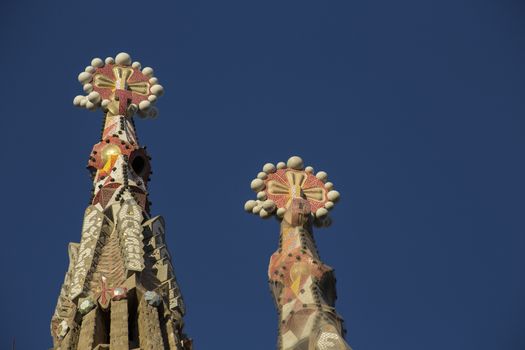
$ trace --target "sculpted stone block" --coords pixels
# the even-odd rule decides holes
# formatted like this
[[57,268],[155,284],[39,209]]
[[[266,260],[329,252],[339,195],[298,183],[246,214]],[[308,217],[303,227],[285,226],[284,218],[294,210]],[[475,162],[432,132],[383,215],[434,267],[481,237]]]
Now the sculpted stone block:
[[92,310],[87,314],[86,314],[82,320],[78,344],[78,349],[93,349],[96,345],[100,344],[105,343],[106,335],[106,330],[104,325],[100,314],[100,310],[97,308]]
[[150,305],[144,300],[139,301],[139,313],[138,317],[139,333],[141,334],[140,341],[140,346],[142,350],[151,350],[164,349],[164,344],[161,329],[158,311],[156,307]]
[[110,345],[112,349],[129,349],[128,338],[128,300],[124,299],[123,300],[111,301],[111,320],[110,341]]

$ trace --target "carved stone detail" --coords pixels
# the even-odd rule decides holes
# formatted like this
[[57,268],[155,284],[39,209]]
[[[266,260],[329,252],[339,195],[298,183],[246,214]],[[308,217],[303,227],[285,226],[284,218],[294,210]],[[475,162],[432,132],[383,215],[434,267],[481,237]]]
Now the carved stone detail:
[[103,213],[97,206],[89,206],[86,210],[84,217],[84,222],[82,230],[82,236],[71,283],[70,292],[70,299],[73,300],[79,296],[83,292],[86,279],[93,265],[93,261],[95,254],[95,249],[98,242],[104,217]]
[[144,259],[142,227],[142,222],[143,218],[142,213],[142,208],[136,203],[134,199],[127,199],[122,205],[117,217],[117,230],[118,230],[121,242],[121,247],[125,266],[128,271],[134,271],[141,272],[144,268]]

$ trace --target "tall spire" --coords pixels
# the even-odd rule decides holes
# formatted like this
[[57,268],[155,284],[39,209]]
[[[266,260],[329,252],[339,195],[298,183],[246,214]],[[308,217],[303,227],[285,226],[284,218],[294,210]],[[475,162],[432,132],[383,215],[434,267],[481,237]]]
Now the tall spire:
[[251,183],[251,187],[257,194],[257,200],[248,200],[244,209],[265,219],[275,214],[281,222],[279,248],[271,257],[268,272],[269,283],[279,314],[279,329],[278,350],[349,350],[350,348],[343,338],[343,322],[335,309],[336,294],[334,273],[332,268],[322,262],[314,241],[312,226],[328,226],[332,223],[327,213],[339,199],[339,193],[333,189],[333,184],[327,181],[327,174],[321,171],[314,175],[312,167],[304,167],[303,161],[300,157],[292,156],[287,163],[281,162],[275,166],[270,163],[265,164],[262,170]]
[[51,332],[55,349],[81,350],[86,349],[153,349],[186,350],[191,349],[191,341],[183,332],[183,317],[185,310],[165,240],[164,219],[159,216],[151,217],[147,186],[151,174],[150,159],[145,148],[139,145],[133,118],[136,112],[142,118],[156,118],[157,110],[153,105],[164,90],[153,75],[153,69],[148,67],[141,69],[140,62],[133,62],[127,53],[119,53],[115,58],[109,57],[105,60],[94,58],[84,72],[79,74],[78,79],[87,95],[79,95],[73,100],[74,105],[93,110],[102,109],[105,113],[100,141],[93,146],[87,165],[93,179],[93,188],[90,203],[85,212],[80,243],[69,243],[70,262],[51,323]]

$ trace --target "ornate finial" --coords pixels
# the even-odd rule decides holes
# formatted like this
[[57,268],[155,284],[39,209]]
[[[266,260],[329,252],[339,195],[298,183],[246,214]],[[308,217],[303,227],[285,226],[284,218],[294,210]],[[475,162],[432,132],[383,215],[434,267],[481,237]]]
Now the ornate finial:
[[83,72],[79,74],[78,79],[87,95],[77,95],[73,101],[74,106],[84,107],[92,111],[99,107],[112,115],[122,115],[131,117],[138,111],[140,118],[155,118],[158,113],[157,107],[152,106],[163,92],[163,87],[158,83],[158,79],[153,76],[153,69],[149,67],[141,68],[140,62],[132,62],[129,54],[121,52],[115,58],[109,57],[104,60],[95,57]]
[[248,200],[245,205],[245,210],[266,218],[274,214],[281,220],[279,246],[276,252],[272,255],[268,269],[268,280],[278,310],[279,320],[278,350],[304,349],[351,350],[343,337],[344,333],[342,319],[335,311],[335,277],[332,268],[321,261],[316,246],[312,229],[312,224],[319,226],[328,226],[331,222],[328,216],[328,212],[339,198],[339,193],[333,189],[333,184],[327,181],[327,174],[321,171],[314,175],[314,170],[311,166],[304,167],[304,162],[299,156],[293,156],[285,163],[280,161],[276,166],[270,163],[265,164],[262,170],[251,183],[251,187],[257,194],[257,200]]
[[257,200],[248,200],[245,204],[245,210],[266,219],[273,214],[282,219],[287,209],[295,199],[302,198],[308,202],[307,214],[313,216],[316,226],[330,226],[331,220],[328,216],[328,211],[332,209],[340,196],[339,192],[334,190],[332,182],[327,182],[327,172],[321,171],[314,175],[314,169],[310,166],[305,167],[302,158],[293,155],[286,163],[280,161],[276,166],[271,163],[265,164],[262,170],[251,183],[251,187],[257,194]]
[[[93,182],[90,202],[85,212],[80,243],[70,243],[69,250],[70,264],[51,321],[51,333],[55,349],[126,349],[130,348],[191,350],[191,342],[183,332],[183,318],[185,308],[166,244],[164,221],[161,216],[151,216],[147,184],[151,174],[150,158],[145,147],[141,147],[138,139],[133,116],[137,111],[140,117],[155,117],[158,111],[152,105],[164,90],[153,76],[153,68],[142,68],[140,62],[132,62],[130,55],[120,52],[115,58],[109,57],[105,61],[96,57],[78,78],[88,96],[76,96],[73,104],[92,110],[101,108],[105,114],[100,136],[90,152],[87,167],[91,174]],[[129,327],[128,319],[133,321],[133,327]],[[105,326],[99,327],[101,319]]]

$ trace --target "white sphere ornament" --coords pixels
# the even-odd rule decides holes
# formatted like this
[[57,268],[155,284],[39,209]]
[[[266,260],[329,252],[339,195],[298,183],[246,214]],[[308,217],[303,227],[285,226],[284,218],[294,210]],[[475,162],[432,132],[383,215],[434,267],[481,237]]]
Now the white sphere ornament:
[[81,96],[82,98],[80,100],[80,107],[85,107],[87,102],[88,102],[87,98],[85,96]]
[[88,100],[85,105],[86,109],[90,110],[94,110],[96,107],[96,105]]
[[137,61],[136,61],[132,63],[132,68],[134,68],[140,70],[141,68],[141,63]]
[[319,208],[315,213],[316,217],[321,218],[327,215],[328,214],[328,210],[324,208]]
[[329,210],[331,210],[334,206],[334,202],[331,201],[327,201],[324,205],[325,208]]
[[115,62],[114,58],[112,57],[107,57],[105,60],[105,64],[114,64]]
[[139,107],[140,110],[148,110],[151,106],[151,102],[147,100],[145,100],[140,102],[138,107]]
[[116,64],[121,65],[131,65],[131,58],[129,54],[124,52],[122,52],[116,55],[115,60]]
[[252,211],[255,206],[257,206],[257,202],[254,200],[249,200],[245,203],[244,207],[245,211],[249,212],[253,212]]
[[152,102],[150,103],[155,103],[157,100],[157,96],[155,95],[151,95],[149,96],[148,97],[148,101]]
[[151,85],[150,92],[153,94],[157,96],[161,96],[164,92],[164,90],[163,86],[159,84],[156,84],[152,86]]
[[84,84],[91,80],[92,76],[93,75],[87,72],[81,72],[78,76],[78,81],[82,84]]
[[73,105],[78,107],[79,106],[81,105],[81,102],[84,98],[85,97],[81,95],[77,95],[73,100]]
[[320,180],[324,182],[327,180],[328,176],[328,174],[327,173],[323,171],[319,171],[316,175],[316,177]]
[[258,205],[257,205],[252,209],[252,213],[254,214],[258,214],[262,208],[262,206]]
[[267,173],[265,172],[259,172],[257,176],[257,178],[264,180],[267,178]]
[[305,172],[310,173],[314,173],[314,168],[310,166],[308,166],[305,168]]
[[265,192],[263,191],[261,191],[257,193],[257,199],[263,201],[267,199],[267,196]]
[[297,156],[293,156],[289,158],[287,162],[287,167],[296,170],[302,170],[304,167],[303,159]]
[[333,183],[331,182],[326,182],[324,186],[326,190],[327,189],[329,191],[333,189]]
[[257,178],[257,179],[252,180],[251,184],[250,185],[251,189],[257,192],[258,192],[264,189],[265,188],[265,184],[263,180]]
[[104,66],[104,61],[102,59],[98,58],[93,58],[91,62],[91,66],[98,68],[99,68]]
[[259,212],[259,216],[262,218],[266,218],[270,215],[269,214],[263,207]]
[[334,190],[327,192],[327,197],[330,201],[335,202],[337,202],[340,198],[340,193],[338,191]]
[[274,173],[276,170],[276,168],[274,164],[270,163],[266,163],[263,167],[263,172],[268,173],[266,174]]
[[158,79],[155,77],[153,77],[149,79],[149,83],[152,85],[154,85],[158,83]]
[[105,108],[108,107],[111,101],[108,99],[104,99],[103,101],[102,99],[101,106],[101,107]]
[[88,66],[85,68],[85,72],[87,72],[91,74],[95,73],[96,72],[96,68],[92,66]]
[[276,215],[280,218],[284,217],[284,215],[286,211],[286,209],[284,208],[280,208],[278,209],[277,210]]
[[100,94],[98,92],[94,91],[90,93],[89,94],[87,97],[89,101],[95,104],[98,104],[100,102],[101,98]]
[[274,211],[276,207],[275,202],[273,200],[267,199],[269,200],[265,200],[262,205],[265,210],[270,213]]
[[142,69],[142,73],[147,76],[151,78],[152,77],[154,72],[152,68],[150,67],[146,67]]
[[88,93],[88,94],[93,91],[93,85],[89,83],[85,84],[84,83],[83,88],[84,92]]
[[278,170],[279,169],[283,169],[286,168],[286,163],[282,162],[278,162],[276,166]]

